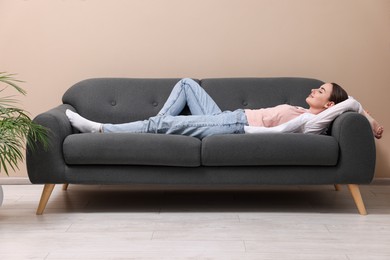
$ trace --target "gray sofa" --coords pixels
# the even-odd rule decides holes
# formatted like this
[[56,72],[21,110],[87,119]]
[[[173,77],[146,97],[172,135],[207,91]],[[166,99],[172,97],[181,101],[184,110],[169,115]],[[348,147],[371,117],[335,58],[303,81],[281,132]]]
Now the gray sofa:
[[[33,184],[45,184],[37,212],[42,215],[55,184],[64,184],[64,189],[69,184],[139,184],[180,185],[296,185],[328,184],[333,185],[347,184],[352,194],[360,214],[367,214],[359,190],[359,184],[369,184],[373,179],[376,155],[374,138],[369,124],[365,117],[355,112],[347,112],[338,117],[332,124],[327,135],[291,134],[242,134],[210,136],[201,140],[193,137],[174,135],[121,133],[109,134],[94,134],[78,133],[70,124],[65,114],[66,108],[76,111],[85,117],[98,122],[121,123],[144,119],[156,115],[164,103],[173,87],[181,79],[138,79],[116,78],[97,78],[82,81],[69,88],[63,96],[63,104],[37,116],[34,121],[50,129],[51,144],[48,150],[39,148],[33,152],[28,146],[26,159],[29,178]],[[315,79],[301,78],[220,78],[198,80],[201,85],[223,110],[269,107],[284,103],[307,107],[305,99],[312,88],[318,88],[323,82]],[[183,114],[189,113],[184,109]]]

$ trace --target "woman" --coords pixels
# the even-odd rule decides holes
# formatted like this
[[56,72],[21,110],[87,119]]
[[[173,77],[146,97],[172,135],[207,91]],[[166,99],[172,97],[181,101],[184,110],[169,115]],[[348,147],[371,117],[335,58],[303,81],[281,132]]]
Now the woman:
[[[192,136],[202,139],[207,136],[218,134],[233,134],[274,132],[289,133],[308,133],[319,134],[325,131],[328,126],[337,116],[346,111],[351,110],[364,114],[370,122],[376,138],[382,138],[383,128],[374,119],[365,112],[359,102],[348,96],[345,90],[335,83],[326,83],[317,89],[313,89],[306,99],[309,109],[285,104],[270,108],[251,110],[238,109],[234,111],[222,111],[213,100],[198,83],[191,79],[182,79],[175,86],[163,107],[157,115],[146,120],[120,124],[104,124],[88,120],[69,110],[65,111],[72,125],[82,132],[92,132],[109,133],[118,132],[174,134]],[[178,115],[187,104],[191,112],[191,116],[184,116]]]

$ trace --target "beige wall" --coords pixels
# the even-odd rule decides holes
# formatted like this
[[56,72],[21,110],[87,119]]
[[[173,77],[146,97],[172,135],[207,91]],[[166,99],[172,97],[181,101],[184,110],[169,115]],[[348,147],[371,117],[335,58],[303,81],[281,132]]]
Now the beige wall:
[[[384,138],[377,142],[377,178],[390,177],[390,123],[385,106],[389,104],[390,60],[390,1],[384,0],[170,0],[0,0],[0,71],[17,72],[19,78],[27,82],[23,85],[29,92],[27,97],[22,99],[23,103],[33,116],[59,104],[63,93],[72,84],[83,79],[93,77],[193,77],[197,78],[218,77],[267,77],[290,76],[310,77],[337,82],[349,90],[385,127],[388,131]],[[26,176],[26,169],[22,168],[11,176]]]

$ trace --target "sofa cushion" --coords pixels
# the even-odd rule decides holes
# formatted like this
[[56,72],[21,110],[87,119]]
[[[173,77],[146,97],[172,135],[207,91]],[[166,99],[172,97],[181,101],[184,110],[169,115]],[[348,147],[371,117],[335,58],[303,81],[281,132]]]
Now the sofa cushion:
[[200,153],[201,141],[196,138],[185,136],[172,135],[150,134],[118,133],[95,134],[85,133],[83,134],[74,134],[69,136],[64,140],[63,149],[64,158],[66,163],[72,165],[90,165],[94,164],[105,165],[147,165],[174,166],[195,167],[200,165]]
[[272,165],[315,165],[332,166],[337,164],[339,152],[338,142],[332,136],[301,134],[241,134],[239,135],[217,135],[204,138],[202,145],[202,165],[207,166],[249,166]]

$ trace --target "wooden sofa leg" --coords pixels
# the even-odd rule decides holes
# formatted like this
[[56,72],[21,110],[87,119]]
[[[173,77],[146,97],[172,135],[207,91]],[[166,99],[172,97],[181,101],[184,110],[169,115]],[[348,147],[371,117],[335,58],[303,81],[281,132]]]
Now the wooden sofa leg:
[[334,186],[336,191],[341,191],[341,185],[339,184],[335,184]]
[[45,184],[41,197],[38,208],[36,212],[37,215],[42,215],[45,208],[53,190],[55,186],[55,184]]
[[367,212],[363,201],[361,195],[360,190],[358,185],[354,184],[348,184],[348,187],[351,193],[357,207],[360,214],[363,215],[367,215]]
[[68,188],[69,184],[68,183],[64,183],[66,184],[63,184],[62,190],[66,191]]

